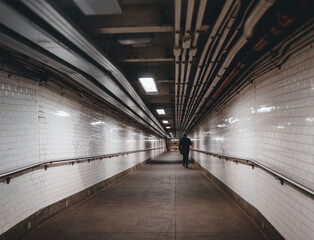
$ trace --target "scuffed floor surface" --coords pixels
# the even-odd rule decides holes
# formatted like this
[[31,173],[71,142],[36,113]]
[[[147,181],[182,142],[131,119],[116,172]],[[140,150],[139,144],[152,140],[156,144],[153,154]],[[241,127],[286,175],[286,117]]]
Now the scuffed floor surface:
[[123,179],[116,184],[98,193],[65,211],[34,230],[23,239],[30,240],[38,239],[53,240],[107,239],[118,240],[139,240],[143,239],[156,240],[184,239],[191,240],[195,239],[218,240],[252,240],[266,239],[261,231],[204,175],[191,163],[188,170],[181,165],[181,155],[176,152],[163,153],[158,159],[151,162],[136,172]]

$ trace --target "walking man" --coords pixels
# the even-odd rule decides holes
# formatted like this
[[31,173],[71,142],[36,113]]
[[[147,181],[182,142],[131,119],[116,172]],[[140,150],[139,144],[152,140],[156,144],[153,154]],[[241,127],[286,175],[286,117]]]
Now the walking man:
[[188,168],[188,157],[190,149],[190,145],[192,145],[192,143],[190,139],[186,137],[186,134],[183,134],[183,136],[180,141],[179,146],[180,153],[183,154],[183,166],[187,168]]

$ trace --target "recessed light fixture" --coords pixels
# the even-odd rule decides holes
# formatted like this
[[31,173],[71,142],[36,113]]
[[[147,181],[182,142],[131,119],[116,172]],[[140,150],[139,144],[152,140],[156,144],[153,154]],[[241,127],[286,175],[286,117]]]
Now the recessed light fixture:
[[169,124],[168,120],[163,120],[162,122],[165,124]]
[[166,129],[170,129],[172,127],[168,126],[167,125]]
[[165,115],[166,114],[164,109],[156,109],[157,113],[160,115]]
[[158,93],[157,87],[156,84],[154,80],[154,78],[150,77],[140,77],[139,80],[142,86],[146,93]]

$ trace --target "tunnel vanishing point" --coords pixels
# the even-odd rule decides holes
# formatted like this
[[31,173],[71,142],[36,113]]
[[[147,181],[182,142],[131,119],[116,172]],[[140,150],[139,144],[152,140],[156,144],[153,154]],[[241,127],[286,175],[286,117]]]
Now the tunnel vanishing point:
[[[314,240],[314,26],[314,1],[310,0],[0,0],[0,240],[71,239],[121,239],[254,240],[265,239]],[[188,167],[183,167],[178,143],[184,134],[192,141]]]

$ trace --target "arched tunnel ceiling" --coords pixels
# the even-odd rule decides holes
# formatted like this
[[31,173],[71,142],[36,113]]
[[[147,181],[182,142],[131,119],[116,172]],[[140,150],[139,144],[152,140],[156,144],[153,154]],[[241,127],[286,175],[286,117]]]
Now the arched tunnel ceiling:
[[[10,48],[60,71],[78,83],[86,86],[87,90],[100,95],[114,106],[162,136],[168,136],[169,131],[179,137],[184,131],[188,131],[212,112],[221,104],[226,102],[244,86],[257,76],[273,67],[280,67],[290,45],[285,46],[286,39],[298,39],[314,25],[311,13],[313,2],[308,0],[187,0],[93,0],[99,11],[103,11],[98,3],[107,3],[103,9],[107,13],[87,14],[79,2],[86,4],[87,0],[23,0],[17,1],[1,0],[1,46]],[[146,94],[137,78],[144,72],[153,73],[158,89],[158,94]],[[156,111],[157,107],[165,109],[166,116],[159,116]],[[275,64],[265,66],[271,58]],[[164,125],[161,120],[168,120],[170,124]],[[112,14],[107,11],[120,12]]]

